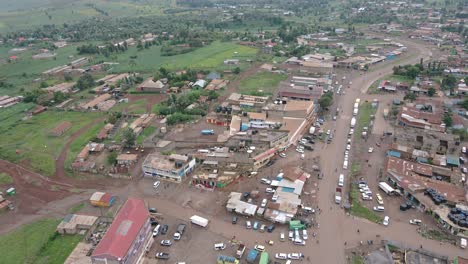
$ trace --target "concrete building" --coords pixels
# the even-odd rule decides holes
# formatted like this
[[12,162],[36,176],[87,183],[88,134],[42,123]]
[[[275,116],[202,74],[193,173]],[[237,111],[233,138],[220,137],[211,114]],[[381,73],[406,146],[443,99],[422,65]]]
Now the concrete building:
[[176,154],[168,155],[162,155],[158,153],[154,153],[147,156],[143,163],[142,168],[145,177],[157,177],[165,179],[172,180],[178,182],[182,182],[186,176],[192,172],[196,164],[196,162],[193,157]]
[[154,82],[152,77],[149,78],[139,85],[137,86],[136,91],[139,92],[149,92],[162,93],[166,93],[168,86],[162,83],[160,80],[155,81]]
[[140,263],[146,250],[148,250],[153,242],[152,234],[152,230],[149,213],[143,200],[140,199],[130,198],[124,204],[116,216],[113,222],[102,239],[97,246],[91,257],[93,264],[133,264]]

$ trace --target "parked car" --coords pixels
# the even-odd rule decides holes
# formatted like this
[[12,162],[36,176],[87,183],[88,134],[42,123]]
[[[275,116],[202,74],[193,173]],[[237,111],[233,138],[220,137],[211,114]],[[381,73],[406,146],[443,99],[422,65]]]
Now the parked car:
[[237,224],[237,216],[233,216],[232,219],[232,224]]
[[261,252],[265,251],[265,247],[262,245],[256,244],[258,245],[254,245],[256,246],[254,247],[257,251]]
[[256,230],[259,228],[259,222],[255,221],[253,225],[253,229]]
[[272,196],[272,201],[275,202],[278,200],[279,196],[280,195],[276,194]]
[[386,226],[390,225],[389,224],[389,219],[390,221],[389,216],[385,216],[383,221],[383,225]]
[[296,148],[296,151],[299,153],[304,153],[304,149],[300,148]]
[[272,188],[268,188],[270,187],[266,188],[265,192],[268,193],[273,193],[276,191]]
[[277,253],[275,256],[276,259],[279,259],[286,260],[288,257],[286,253]]
[[251,229],[252,228],[251,221],[246,221],[246,227],[247,229]]
[[298,260],[303,257],[303,254],[301,253],[292,253],[288,254],[288,259],[294,260]]
[[374,211],[379,212],[383,212],[384,211],[384,207],[382,206],[374,206],[373,209]]
[[421,220],[417,219],[412,219],[408,222],[411,224],[415,225],[419,225],[423,222]]
[[158,259],[169,259],[169,253],[157,252],[159,253],[156,253],[155,257]]
[[157,209],[155,208],[150,208],[147,210],[151,213],[157,213]]
[[267,203],[267,199],[263,199],[261,203],[261,207],[266,207]]
[[376,195],[378,204],[381,205],[385,204],[384,203],[382,197],[378,192]]
[[279,155],[280,157],[285,158],[286,156],[286,154],[284,153],[280,153]]
[[275,228],[275,225],[273,224],[269,226],[268,225],[267,231],[268,233],[272,233]]
[[160,181],[155,181],[157,182],[154,182],[153,186],[154,188],[158,188],[160,184]]
[[293,240],[294,238],[294,231],[289,231],[288,238],[289,240]]
[[306,229],[303,229],[303,240],[308,240],[308,234]]
[[271,184],[271,180],[264,178],[263,178],[259,181],[263,184],[267,184],[267,185]]
[[165,235],[167,233],[168,229],[168,225],[164,224],[166,225],[162,225],[161,230],[162,231],[160,231],[162,235]]
[[159,243],[163,246],[171,246],[172,244],[171,240],[163,240]]
[[374,150],[371,146],[368,150],[368,153],[372,153]]

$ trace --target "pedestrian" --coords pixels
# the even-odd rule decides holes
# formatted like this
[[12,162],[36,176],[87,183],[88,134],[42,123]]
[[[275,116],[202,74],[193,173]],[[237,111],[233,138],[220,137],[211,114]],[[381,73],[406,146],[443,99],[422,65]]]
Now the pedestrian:
[[345,247],[347,244],[346,240],[344,243]]
[[357,233],[360,233],[360,231],[361,230],[357,229]]

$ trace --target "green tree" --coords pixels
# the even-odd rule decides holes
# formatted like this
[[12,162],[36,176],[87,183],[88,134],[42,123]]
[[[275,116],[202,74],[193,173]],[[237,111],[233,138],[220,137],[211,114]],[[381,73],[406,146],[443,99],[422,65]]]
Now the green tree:
[[45,88],[49,86],[47,82],[46,81],[42,81],[40,84],[40,88]]
[[131,128],[126,128],[123,132],[123,138],[122,142],[124,147],[127,147],[125,148],[131,147],[135,145],[136,137],[135,133],[134,132]]
[[239,74],[241,71],[239,67],[236,67],[233,71],[234,74]]
[[466,110],[468,110],[468,98],[465,98],[463,102],[461,102],[462,107]]
[[115,165],[117,161],[117,156],[119,155],[115,152],[111,152],[108,156],[107,159],[107,163],[110,165]]
[[415,101],[417,97],[415,93],[408,93],[404,96],[404,100],[408,100],[412,102],[414,102]]
[[324,94],[323,94],[319,100],[319,104],[322,109],[326,109],[330,106],[332,105],[333,101],[333,94],[332,92],[328,92]]
[[441,85],[442,89],[447,90],[453,90],[457,82],[457,78],[452,75],[446,75],[442,80],[442,81]]
[[94,86],[95,84],[94,78],[89,74],[84,74],[86,75],[81,76],[78,80],[75,86],[79,89],[81,90],[89,88]]
[[429,97],[433,97],[436,91],[434,87],[430,87],[428,90],[428,95]]
[[451,111],[447,111],[449,112],[444,113],[443,122],[445,123],[446,127],[451,127],[453,124],[452,113]]

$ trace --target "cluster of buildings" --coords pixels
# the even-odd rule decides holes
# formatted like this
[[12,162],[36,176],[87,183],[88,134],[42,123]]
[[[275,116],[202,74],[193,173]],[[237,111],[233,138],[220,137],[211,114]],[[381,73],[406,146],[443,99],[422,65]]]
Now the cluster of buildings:
[[72,169],[77,171],[84,172],[91,172],[95,169],[96,165],[96,164],[93,158],[90,158],[90,155],[100,153],[104,150],[105,146],[104,144],[100,143],[92,142],[90,142],[84,146],[75,159],[75,160],[71,165]]
[[225,208],[230,212],[232,212],[249,217],[254,216],[262,217],[268,221],[284,224],[289,223],[296,215],[302,206],[301,195],[305,184],[310,175],[299,168],[291,168],[289,167],[279,173],[276,179],[271,182],[271,186],[276,188],[275,194],[275,201],[268,202],[265,207],[257,206],[255,203],[256,191],[252,191],[248,195],[240,193],[233,192],[229,195],[229,199]]
[[89,60],[87,57],[82,57],[72,61],[68,64],[55,67],[43,72],[42,74],[46,76],[63,76],[67,75],[74,76],[83,74],[86,70],[79,68],[81,67],[87,64],[88,64]]

